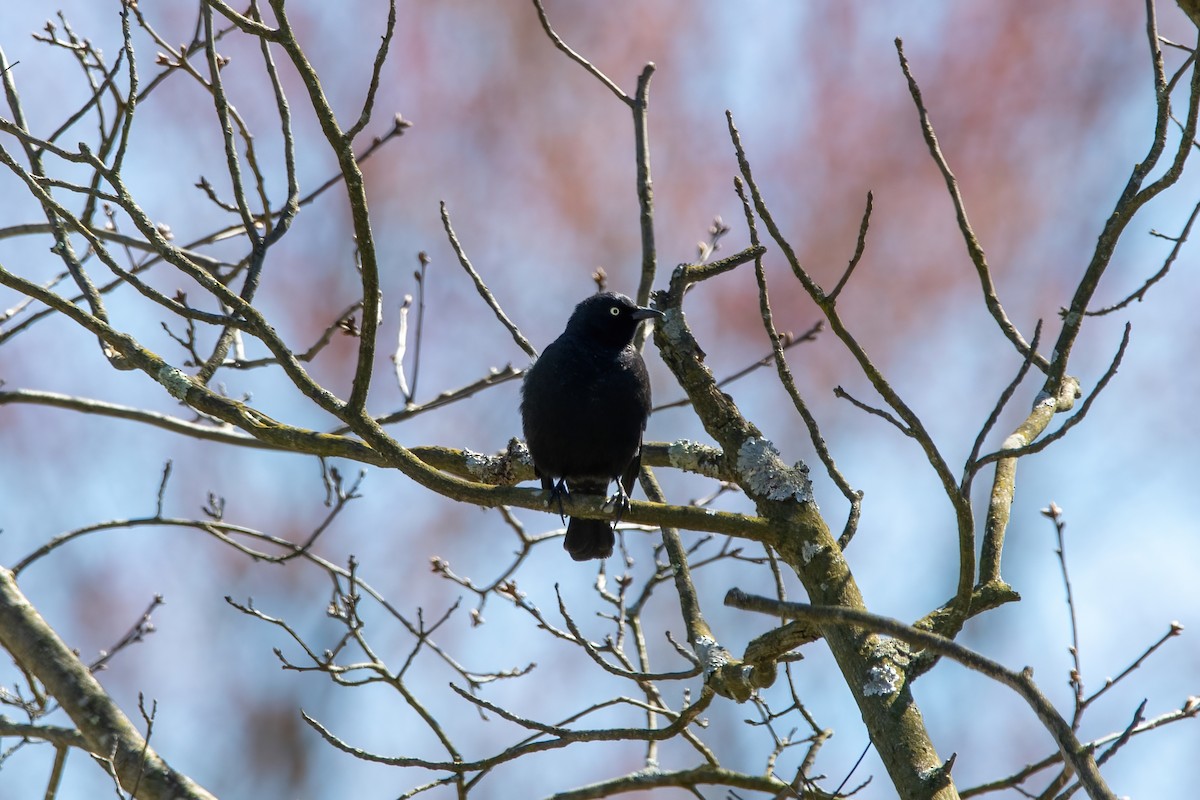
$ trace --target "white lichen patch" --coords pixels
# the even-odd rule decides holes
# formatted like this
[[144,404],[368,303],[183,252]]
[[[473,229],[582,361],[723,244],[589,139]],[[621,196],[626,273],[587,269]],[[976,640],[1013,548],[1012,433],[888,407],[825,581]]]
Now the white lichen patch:
[[804,564],[808,565],[814,557],[821,553],[824,548],[816,543],[810,542],[804,542],[801,547],[801,556]]
[[685,328],[682,312],[676,308],[664,309],[664,318],[655,323],[656,328],[660,328],[670,340],[678,342],[682,340]]
[[706,636],[699,636],[693,643],[695,652],[703,667],[706,677],[718,671],[731,660],[727,650],[718,644],[713,638]]
[[488,475],[490,471],[494,470],[494,458],[465,448],[463,452],[465,465],[468,471],[473,477],[482,478]]
[[664,773],[656,761],[648,763],[643,769],[630,773],[628,777],[631,782],[636,785],[640,778],[648,779],[660,777]]
[[909,645],[897,639],[881,636],[879,642],[877,651],[880,657],[893,664],[907,667],[911,662],[912,657]]
[[1015,432],[1006,437],[1001,446],[1001,451],[1017,449],[1023,447],[1028,443],[1025,436],[1019,432]]
[[771,442],[760,437],[750,437],[738,448],[737,467],[750,491],[769,500],[785,500],[792,499],[799,502],[812,502],[812,485],[807,473],[807,467],[802,464],[791,468],[783,462],[778,451]]
[[171,395],[180,400],[186,400],[188,390],[193,387],[193,383],[187,374],[181,370],[168,364],[164,365],[157,373],[156,378],[160,384],[164,386]]
[[865,696],[885,696],[893,694],[899,690],[902,677],[898,669],[890,663],[885,662],[872,666],[868,671],[868,679],[862,690]]
[[668,455],[671,466],[683,470],[715,478],[720,478],[720,465],[722,453],[719,449],[709,445],[694,441],[683,439],[671,443],[668,447]]
[[668,455],[671,465],[676,468],[694,472],[699,471],[702,453],[710,448],[692,440],[682,439],[669,444]]

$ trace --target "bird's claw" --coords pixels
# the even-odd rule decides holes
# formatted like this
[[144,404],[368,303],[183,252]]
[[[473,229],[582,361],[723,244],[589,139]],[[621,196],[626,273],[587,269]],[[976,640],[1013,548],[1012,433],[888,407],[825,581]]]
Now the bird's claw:
[[631,508],[631,502],[622,485],[617,481],[618,490],[612,497],[608,498],[602,508],[606,511],[615,511],[615,516],[613,522],[614,527],[620,523],[622,516]]
[[570,493],[565,481],[565,479],[561,479],[549,490],[550,494],[546,504],[548,509],[553,503],[557,503],[557,509],[563,524],[566,525],[566,517],[563,502],[563,496],[570,497]]

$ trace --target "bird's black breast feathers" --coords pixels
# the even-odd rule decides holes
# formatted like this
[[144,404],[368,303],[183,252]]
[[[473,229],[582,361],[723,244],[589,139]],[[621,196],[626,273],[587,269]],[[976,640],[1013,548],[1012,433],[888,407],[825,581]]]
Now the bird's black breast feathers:
[[630,346],[619,349],[597,347],[565,333],[547,348],[530,370],[524,390],[522,407],[527,443],[540,472],[554,478],[590,478],[610,480],[618,476],[638,452],[651,404],[649,380],[642,357]]

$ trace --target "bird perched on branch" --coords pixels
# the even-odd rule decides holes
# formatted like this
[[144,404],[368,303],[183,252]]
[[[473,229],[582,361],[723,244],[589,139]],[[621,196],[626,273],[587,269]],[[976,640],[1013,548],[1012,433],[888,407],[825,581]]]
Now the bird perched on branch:
[[[609,483],[616,479],[618,516],[625,509],[640,467],[642,438],[651,406],[651,391],[646,366],[631,342],[642,320],[663,317],[661,311],[639,306],[622,294],[608,292],[589,297],[576,306],[562,334],[543,351],[524,378],[521,407],[524,433],[536,474],[562,514],[562,496],[577,493],[606,495]],[[563,546],[575,561],[606,558],[612,554],[615,536],[608,520],[570,518]]]

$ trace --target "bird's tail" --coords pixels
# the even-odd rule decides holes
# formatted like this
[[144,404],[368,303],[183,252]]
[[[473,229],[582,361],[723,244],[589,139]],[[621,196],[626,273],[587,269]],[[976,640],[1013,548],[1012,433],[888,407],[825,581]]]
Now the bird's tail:
[[569,520],[564,541],[564,548],[575,561],[606,558],[612,555],[615,539],[614,531],[608,521],[573,517]]

